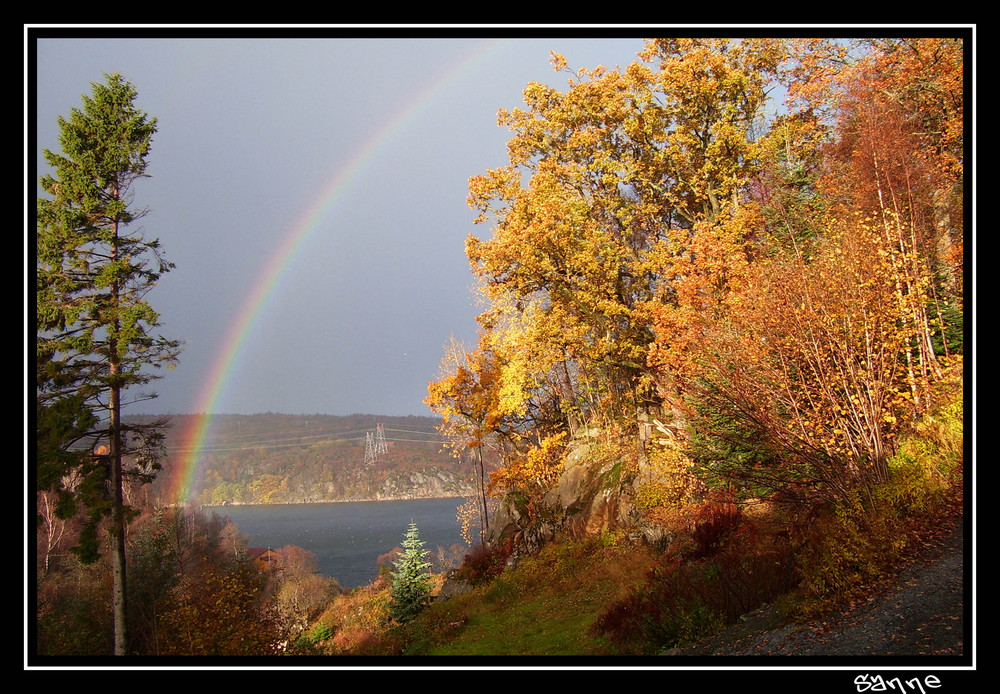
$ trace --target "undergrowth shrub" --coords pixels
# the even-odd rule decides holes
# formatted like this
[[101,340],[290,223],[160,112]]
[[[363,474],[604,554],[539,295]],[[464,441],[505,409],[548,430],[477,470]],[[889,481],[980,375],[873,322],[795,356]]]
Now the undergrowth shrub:
[[334,626],[320,622],[315,625],[314,628],[308,631],[306,637],[311,643],[315,643],[329,639],[334,635],[335,631]]
[[915,424],[913,434],[902,439],[895,454],[889,461],[890,468],[900,471],[910,468],[917,469],[926,480],[925,484],[936,491],[943,490],[961,469],[964,456],[964,404],[959,393],[958,398],[942,406]]
[[696,558],[709,555],[720,550],[747,521],[740,506],[736,504],[732,495],[725,492],[709,492],[702,501],[668,509],[658,509],[647,515],[650,519],[667,529],[675,538],[669,551],[684,558]]
[[761,538],[747,535],[745,545],[732,544],[723,551],[706,560],[718,582],[705,596],[705,601],[726,624],[733,624],[743,615],[775,599],[792,588],[794,584],[794,550],[787,540],[775,537]]
[[702,557],[711,555],[722,549],[725,545],[739,530],[747,528],[741,509],[727,493],[712,493],[706,501],[692,506],[692,538],[695,544],[695,557]]
[[370,585],[358,588],[335,598],[306,633],[306,637],[299,646],[308,647],[313,651],[328,654],[354,653],[368,641],[379,638],[392,625],[389,609],[390,597],[388,588],[383,582],[377,581]]
[[465,596],[466,600],[452,599],[434,605],[431,609],[426,610],[402,628],[395,630],[380,642],[372,641],[370,653],[376,654],[376,647],[385,655],[396,654],[402,655],[417,654],[425,654],[437,644],[445,643],[458,637],[469,621],[467,609],[470,600]]
[[524,559],[522,573],[537,576],[542,579],[562,582],[571,580],[577,576],[588,560],[592,558],[602,545],[601,536],[593,536],[577,542],[569,541],[547,543],[537,554]]
[[502,573],[513,551],[513,539],[508,539],[507,541],[493,546],[482,543],[474,546],[465,556],[461,565],[457,571],[457,576],[473,584],[477,584],[492,580]]
[[787,539],[772,535],[762,535],[754,524],[748,521],[730,497],[721,496],[686,510],[687,533],[679,536],[664,555],[649,568],[644,582],[603,612],[593,625],[592,632],[606,638],[625,653],[650,653],[696,641],[707,636],[788,590],[792,580],[792,549]]
[[670,446],[651,447],[646,464],[640,469],[639,482],[635,495],[635,502],[640,511],[644,512],[657,507],[675,506],[686,500],[698,486],[698,480],[693,476],[691,459],[678,449]]
[[598,617],[591,629],[592,633],[606,638],[625,654],[635,654],[648,655],[669,647],[698,640],[715,632],[722,625],[718,617],[696,598],[686,600],[676,596],[671,599],[668,595],[666,586],[659,586],[654,590],[637,590],[617,602]]
[[310,628],[302,632],[292,643],[288,650],[288,655],[316,655],[322,653],[322,644],[333,637],[335,633],[334,627],[329,624],[318,622]]
[[823,611],[836,603],[862,595],[868,584],[893,574],[905,556],[912,532],[929,522],[934,524],[934,514],[946,499],[949,487],[961,470],[963,451],[962,401],[960,392],[953,400],[916,423],[912,432],[901,440],[894,455],[888,460],[889,482],[866,489],[856,489],[845,501],[822,511],[799,558],[799,570],[804,600],[800,609],[806,613]]
[[109,655],[113,653],[113,629],[110,610],[107,605],[107,597],[110,593],[110,572],[102,562],[84,566],[73,560],[73,565],[64,573],[52,573],[39,582],[36,597],[36,653],[43,656]]
[[901,520],[891,507],[874,507],[856,491],[850,499],[822,512],[799,556],[800,589],[805,599],[801,606],[803,612],[808,613],[827,609],[833,601],[848,600],[858,595],[867,584],[880,578],[901,558],[906,545]]

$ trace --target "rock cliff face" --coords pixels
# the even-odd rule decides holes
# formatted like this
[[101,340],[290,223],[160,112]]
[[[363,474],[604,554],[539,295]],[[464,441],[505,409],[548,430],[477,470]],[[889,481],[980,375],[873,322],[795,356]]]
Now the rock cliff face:
[[487,541],[494,545],[513,539],[516,550],[532,553],[546,543],[559,538],[581,539],[604,531],[624,530],[657,546],[665,546],[670,540],[660,527],[646,522],[634,505],[635,490],[638,482],[633,471],[637,466],[620,457],[599,454],[595,430],[583,430],[569,445],[558,482],[545,494],[534,514],[529,514],[526,499],[518,494],[511,494],[502,502],[492,521]]
[[375,496],[376,500],[391,500],[443,497],[454,497],[469,496],[475,493],[475,488],[470,482],[449,471],[437,469],[396,474],[385,480]]

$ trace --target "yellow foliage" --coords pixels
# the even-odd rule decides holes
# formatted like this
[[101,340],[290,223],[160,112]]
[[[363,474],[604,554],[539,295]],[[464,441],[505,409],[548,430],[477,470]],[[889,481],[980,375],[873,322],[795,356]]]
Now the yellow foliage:
[[540,444],[513,458],[510,463],[490,475],[490,490],[526,492],[531,495],[547,490],[557,478],[561,469],[565,445],[566,432],[561,432],[541,440]]
[[699,486],[699,482],[692,472],[692,461],[682,452],[671,445],[650,447],[645,469],[640,469],[640,483],[636,492],[636,504],[643,512],[658,507],[675,507],[690,499],[692,494]]

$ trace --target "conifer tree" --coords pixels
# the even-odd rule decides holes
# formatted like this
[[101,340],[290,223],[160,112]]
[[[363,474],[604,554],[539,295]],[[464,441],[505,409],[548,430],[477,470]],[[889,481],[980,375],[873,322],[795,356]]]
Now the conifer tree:
[[392,574],[390,614],[397,622],[405,623],[413,619],[430,601],[431,577],[428,571],[431,565],[425,560],[429,552],[421,548],[425,545],[419,538],[419,531],[412,519],[402,544],[403,552],[395,563],[396,569]]
[[[157,121],[135,107],[136,91],[121,75],[111,74],[104,83],[94,83],[91,97],[84,96],[82,109],[73,108],[69,119],[59,118],[61,154],[43,150],[52,173],[40,176],[40,186],[49,197],[37,198],[36,267],[36,407],[40,422],[37,459],[39,487],[60,492],[62,515],[72,515],[81,503],[89,513],[76,554],[85,562],[98,558],[97,528],[103,517],[111,518],[115,654],[125,654],[125,528],[128,510],[123,501],[123,484],[130,475],[149,482],[157,469],[156,455],[162,436],[162,422],[129,427],[120,419],[123,399],[154,397],[136,390],[154,378],[148,367],[172,366],[179,352],[179,343],[155,334],[160,318],[146,300],[147,293],[172,266],[161,256],[158,241],[145,239],[135,224],[147,211],[133,206],[133,183],[147,176],[147,157]],[[65,483],[73,475],[77,481],[72,488]]]

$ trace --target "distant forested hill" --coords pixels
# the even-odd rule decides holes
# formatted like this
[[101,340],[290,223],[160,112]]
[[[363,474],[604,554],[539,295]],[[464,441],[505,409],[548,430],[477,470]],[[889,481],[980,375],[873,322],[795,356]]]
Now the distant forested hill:
[[[435,430],[439,419],[419,416],[393,417],[359,414],[347,416],[313,415],[290,415],[269,413],[252,415],[216,415],[194,463],[196,469],[190,501],[202,504],[282,503],[464,496],[472,493],[473,463],[460,462],[442,450],[442,439]],[[192,463],[191,434],[202,418],[194,415],[172,415],[167,433],[165,461],[156,481],[143,491],[154,504],[172,503],[178,479]],[[367,438],[377,441],[377,425],[381,424],[385,444],[382,452],[366,465]],[[132,420],[154,419],[140,415]]]

